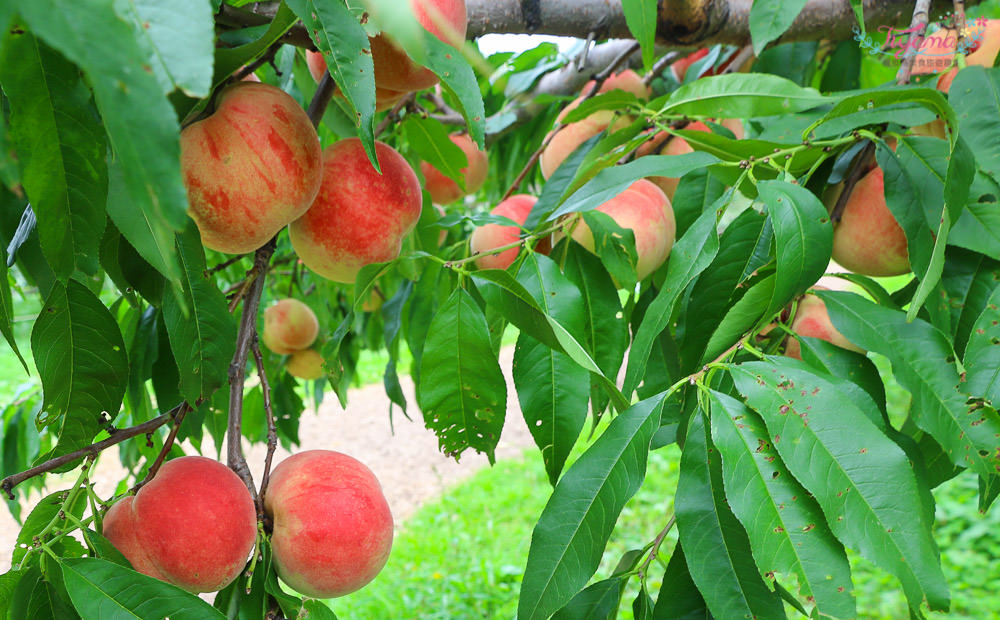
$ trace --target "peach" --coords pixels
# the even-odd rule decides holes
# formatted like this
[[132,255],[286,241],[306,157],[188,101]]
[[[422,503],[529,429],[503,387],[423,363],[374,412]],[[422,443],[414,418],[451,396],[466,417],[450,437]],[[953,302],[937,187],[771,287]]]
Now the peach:
[[271,544],[277,573],[287,585],[304,595],[319,598],[338,597],[357,590],[372,581],[388,561],[393,537],[392,515],[377,478],[364,464],[346,454],[325,450],[310,450],[293,455],[277,465],[272,473],[264,501],[265,510],[274,523]]
[[323,152],[324,173],[320,191],[314,203],[302,217],[289,225],[291,242],[301,260],[317,274],[336,282],[353,283],[359,270],[367,264],[389,261],[399,256],[403,238],[416,226],[422,207],[422,192],[415,172],[406,159],[390,146],[379,141],[375,141],[375,151],[382,170],[380,175],[371,164],[358,138],[339,140]]
[[187,127],[180,133],[181,169],[189,200],[189,213],[199,227],[204,245],[211,249],[228,253],[243,253],[253,251],[263,245],[290,222],[301,216],[312,203],[318,191],[322,173],[320,144],[316,131],[305,112],[293,98],[274,86],[252,82],[239,82],[225,88],[220,94],[214,114]]
[[291,354],[286,363],[286,369],[289,374],[298,378],[306,380],[313,380],[318,379],[324,375],[323,364],[324,366],[324,360],[321,354],[312,349],[302,349]]
[[[438,77],[428,69],[420,67],[413,63],[404,51],[391,40],[391,33],[382,32],[370,39],[376,86],[400,92],[411,92],[431,87],[438,82]],[[465,40],[468,21],[465,0],[410,0],[414,15],[421,26],[442,41],[457,47]]]
[[[608,215],[621,227],[631,230],[634,234],[638,261],[636,265],[637,277],[641,280],[657,269],[667,260],[675,239],[676,226],[670,202],[665,193],[648,180],[639,179],[618,195],[595,209]],[[582,218],[573,230],[572,238],[590,252],[595,252],[595,241],[592,233]]]
[[284,355],[310,347],[318,336],[319,325],[316,315],[308,305],[296,299],[288,298],[279,301],[266,309],[264,313],[265,324],[261,339],[268,348],[275,353]]
[[448,204],[479,190],[485,182],[488,172],[488,157],[486,152],[480,149],[468,134],[452,134],[449,138],[455,145],[459,146],[465,155],[468,163],[459,171],[463,175],[465,190],[461,189],[457,183],[426,162],[420,162],[420,168],[425,180],[425,187],[429,193],[433,202],[437,204]]
[[[618,89],[631,93],[642,99],[648,99],[650,92],[649,87],[643,82],[643,78],[634,71],[630,69],[625,70],[611,75],[603,82],[601,87],[598,92],[603,93]],[[581,93],[585,94],[589,92],[595,82],[591,79],[582,88]]]
[[691,53],[676,61],[670,67],[673,76],[678,83],[683,83],[688,69],[699,60],[707,56],[709,51],[706,47]]
[[[375,91],[375,107],[376,111],[383,111],[391,108],[403,97],[408,93],[393,90],[376,86]],[[319,51],[306,50],[306,56],[307,66],[312,76],[316,82],[320,81],[326,71],[327,67],[324,57]],[[334,95],[343,96],[338,87]]]
[[900,275],[910,271],[906,236],[886,204],[884,193],[884,182],[882,169],[876,167],[863,176],[854,187],[845,204],[841,219],[834,229],[832,257],[838,264],[855,273],[873,276],[887,276]]
[[165,462],[154,478],[139,490],[134,497],[126,497],[108,511],[102,530],[105,537],[142,573],[169,582],[193,593],[212,592],[224,588],[239,576],[255,543],[257,531],[256,509],[247,488],[237,475],[217,461],[199,456],[185,456]]
[[[523,230],[516,226],[490,223],[476,228],[470,236],[470,251],[474,254],[482,253],[517,242]],[[524,194],[515,194],[500,203],[492,210],[490,214],[506,217],[523,226],[538,197]],[[476,259],[477,266],[483,269],[506,269],[516,260],[520,248],[510,248],[498,253],[483,255]]]
[[[794,319],[790,327],[792,331],[801,336],[819,338],[840,347],[862,353],[865,351],[853,344],[834,327],[830,319],[824,301],[815,295],[806,295],[799,301]],[[790,336],[786,341],[785,354],[790,357],[801,359],[801,346],[798,340]]]
[[[966,58],[966,64],[970,66],[977,66],[992,67],[1000,49],[1000,19],[987,20],[983,26],[975,25],[971,26],[968,36],[977,38],[974,50],[970,52]],[[957,67],[952,69],[940,78],[937,85],[938,89],[945,93],[949,92],[952,83],[958,71]]]
[[[694,150],[683,138],[673,137],[667,132],[661,131],[648,142],[643,144],[637,151],[636,155],[641,156],[652,153],[658,153],[664,155],[679,155],[689,153]],[[680,179],[676,178],[660,176],[656,176],[648,178],[662,190],[669,200],[673,200]],[[702,122],[694,121],[684,127],[685,130],[711,132],[710,128]],[[665,139],[666,145],[662,146]]]

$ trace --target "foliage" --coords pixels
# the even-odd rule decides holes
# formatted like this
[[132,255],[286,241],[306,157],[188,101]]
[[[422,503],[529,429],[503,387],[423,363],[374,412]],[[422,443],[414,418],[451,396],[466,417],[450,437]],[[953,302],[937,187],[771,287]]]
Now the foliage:
[[[740,51],[718,45],[678,83],[668,72],[652,76],[649,101],[619,92],[592,94],[563,123],[608,110],[622,119],[572,153],[547,181],[531,165],[562,99],[532,94],[539,78],[567,63],[550,45],[484,59],[470,46],[461,53],[417,28],[402,37],[404,48],[441,78],[441,89],[421,92],[388,112],[376,112],[372,61],[363,51],[380,24],[339,0],[288,0],[268,18],[219,0],[188,0],[174,5],[22,0],[0,6],[0,232],[5,250],[0,285],[0,333],[11,348],[9,366],[37,373],[0,412],[2,490],[22,495],[44,483],[23,471],[72,472],[77,482],[44,498],[24,519],[11,570],[0,577],[0,617],[260,617],[266,612],[331,618],[329,608],[283,591],[272,566],[264,522],[249,578],[222,591],[213,604],[134,572],[97,532],[109,498],[96,497],[87,477],[101,441],[119,444],[129,474],[120,491],[142,481],[158,458],[181,454],[179,441],[218,456],[229,432],[228,464],[243,475],[238,439],[296,445],[303,392],[278,355],[255,347],[260,306],[289,295],[305,300],[319,318],[325,377],[305,387],[316,401],[329,391],[345,402],[363,351],[385,350],[384,388],[396,407],[421,415],[447,455],[476,450],[493,458],[508,400],[516,397],[541,454],[536,467],[553,489],[537,513],[514,612],[519,619],[614,616],[623,604],[640,617],[857,617],[851,574],[859,556],[895,577],[912,615],[949,609],[951,597],[935,531],[936,490],[946,483],[977,487],[979,512],[988,512],[1000,491],[1000,418],[996,410],[1000,232],[998,171],[1000,68],[966,67],[945,96],[924,78],[896,87],[891,62],[864,56],[858,42],[774,44],[805,4],[799,0],[755,2],[749,24],[757,59],[750,73],[722,68]],[[460,123],[491,155],[486,187],[441,215],[428,200],[399,260],[364,267],[352,287],[325,281],[300,264],[284,233],[253,255],[230,257],[203,248],[190,218],[179,165],[179,130],[211,110],[218,89],[250,72],[312,108],[323,145],[356,135],[373,158],[375,138],[391,143],[411,160],[441,161],[453,176],[465,156],[448,141],[448,123]],[[885,173],[885,199],[906,235],[913,271],[895,288],[875,278],[845,274],[850,291],[820,291],[835,327],[851,341],[890,363],[892,376],[912,397],[908,410],[889,415],[883,378],[869,357],[803,338],[804,362],[780,355],[795,302],[824,275],[830,261],[833,230],[829,196],[872,158]],[[678,237],[666,265],[635,284],[636,237],[592,211],[640,178],[681,177],[673,202]],[[471,227],[504,219],[485,214],[511,187],[540,196],[518,240],[518,258],[508,270],[476,269],[466,241]],[[658,508],[655,529],[606,570],[606,552],[666,451],[678,473],[672,515]],[[646,69],[658,68],[651,4],[622,2]],[[635,157],[650,128],[685,138],[695,153]],[[320,50],[339,90],[329,105],[307,70],[303,50],[289,41]],[[497,359],[507,324],[517,328],[513,394],[508,393]],[[597,229],[597,257],[570,239],[582,221]],[[407,402],[397,378],[409,359],[417,402]],[[739,140],[715,123],[740,118],[749,137]],[[946,129],[943,139],[916,133],[938,117]],[[684,130],[690,120],[707,120],[716,132]],[[385,301],[377,311],[367,305],[373,293]]]

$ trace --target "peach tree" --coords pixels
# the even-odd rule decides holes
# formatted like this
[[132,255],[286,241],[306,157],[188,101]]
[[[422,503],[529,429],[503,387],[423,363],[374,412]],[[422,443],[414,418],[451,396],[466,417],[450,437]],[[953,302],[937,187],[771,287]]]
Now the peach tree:
[[[738,0],[467,0],[467,41],[451,39],[390,0],[177,1],[13,0],[0,4],[0,331],[11,371],[0,417],[0,487],[22,528],[0,583],[0,618],[329,618],[327,606],[281,588],[272,564],[263,502],[273,449],[298,445],[298,417],[326,395],[347,403],[362,351],[385,351],[384,387],[394,409],[421,418],[447,456],[480,451],[493,460],[509,401],[518,403],[553,491],[535,526],[519,592],[518,619],[612,617],[628,605],[636,618],[857,617],[847,548],[896,577],[913,615],[950,608],[934,531],[935,487],[959,475],[979,481],[978,511],[987,512],[1000,492],[1000,379],[1000,105],[1000,78],[990,17],[1000,17],[998,2]],[[423,162],[464,188],[470,156],[449,136],[462,131],[489,156],[484,186],[447,206],[434,205],[424,186],[421,215],[393,261],[365,265],[348,285],[327,280],[303,265],[283,230],[250,254],[225,254],[205,248],[192,218],[181,163],[180,131],[214,111],[221,89],[248,77],[281,88],[308,112],[322,146],[357,138],[374,166],[377,140],[393,146],[419,171]],[[167,460],[188,451],[226,460],[256,502],[260,533],[244,577],[203,599],[136,572],[99,532],[110,498],[96,495],[89,476],[96,458],[113,446],[128,471],[115,497],[135,492]],[[675,444],[680,448],[678,489],[647,544],[624,555],[610,577],[594,578],[624,505],[644,483],[649,453]],[[322,377],[304,382],[288,372],[285,357],[257,344],[265,307],[286,296],[304,301],[318,317]],[[907,254],[902,276],[829,271],[840,224],[856,208],[863,223],[838,242],[856,250],[875,207],[885,208]],[[638,274],[647,222],[617,220],[600,209],[643,178],[671,178],[669,257]],[[474,40],[489,33],[538,33],[579,37],[568,53],[546,42],[517,53],[480,54]],[[411,90],[381,86],[373,51],[389,45],[423,82]],[[536,164],[557,135],[588,126],[544,177]],[[530,195],[530,209],[519,223],[489,211],[512,194]],[[252,479],[241,441],[268,444],[264,478]],[[473,229],[517,226],[504,244],[468,245]],[[826,332],[791,329],[806,291],[810,302]],[[513,393],[509,393],[498,353],[513,341]],[[603,88],[628,68],[636,72],[642,89]],[[911,395],[905,411],[887,408],[887,384]],[[501,270],[476,260],[512,250]],[[585,249],[574,232],[586,225],[593,242]],[[668,149],[643,148],[659,131]],[[415,400],[401,386],[404,372],[414,380]],[[878,169],[882,187],[858,183]],[[33,490],[45,494],[29,508],[23,502]],[[800,359],[783,354],[793,338]],[[61,489],[51,474],[76,480]],[[935,88],[946,71],[951,89]]]

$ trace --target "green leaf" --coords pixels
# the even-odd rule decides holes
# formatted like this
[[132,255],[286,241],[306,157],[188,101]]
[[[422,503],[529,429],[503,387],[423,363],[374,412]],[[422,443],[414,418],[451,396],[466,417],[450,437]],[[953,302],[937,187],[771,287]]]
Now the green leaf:
[[[523,416],[535,442],[541,451],[549,481],[555,486],[567,458],[579,435],[587,416],[589,373],[566,354],[548,347],[523,332],[518,339],[514,354],[512,374]],[[585,319],[581,292],[561,272],[557,264],[546,256],[531,253],[525,259],[518,274],[518,279],[539,303],[545,313],[561,322],[570,334],[581,334],[584,330]]]
[[898,577],[912,609],[918,608],[925,597],[932,609],[948,609],[949,598],[937,551],[911,466],[904,452],[873,425],[868,415],[834,385],[814,375],[794,360],[770,357],[767,362],[753,362],[730,366],[730,373],[748,405],[759,413],[763,419],[773,446],[792,475],[811,493],[822,508],[830,529],[839,540]]
[[87,89],[74,65],[29,33],[9,36],[0,56],[0,80],[11,104],[10,132],[21,166],[24,187],[38,221],[39,238],[44,255],[58,278],[65,283],[77,268],[93,274],[97,269],[99,245],[106,220],[104,213],[107,189],[106,148],[104,132],[95,118]]
[[274,44],[297,22],[298,18],[286,3],[280,3],[274,17],[265,32],[255,40],[235,48],[221,47],[215,50],[213,85],[218,85],[239,69],[260,56]]
[[895,379],[914,396],[910,412],[914,422],[938,441],[956,465],[968,467],[981,476],[992,476],[1000,464],[1000,456],[996,449],[996,438],[1000,432],[1000,416],[990,409],[970,409],[965,403],[966,398],[959,390],[960,381],[950,341],[943,333],[919,318],[909,323],[902,312],[881,307],[858,296],[841,292],[819,291],[819,295],[825,303],[834,326],[852,342],[867,350],[883,354],[891,361]]
[[167,4],[154,0],[133,0],[117,5],[131,21],[136,40],[148,53],[152,69],[165,94],[178,88],[190,97],[199,98],[207,96],[211,90],[213,70],[214,24],[213,9],[209,0],[176,0]]
[[403,123],[403,129],[406,135],[407,142],[417,157],[422,161],[427,163],[449,178],[453,179],[464,189],[464,176],[460,170],[469,165],[468,159],[463,150],[449,139],[448,129],[441,122],[431,119],[413,115],[406,117]]
[[653,620],[706,620],[710,615],[704,600],[693,581],[686,560],[681,543],[678,542],[671,555],[663,576],[662,584],[653,611]]
[[764,316],[770,316],[817,281],[824,273],[828,265],[833,244],[833,228],[825,207],[815,195],[803,187],[782,181],[763,181],[758,184],[759,198],[767,207],[773,228],[776,254],[776,278],[773,295]]
[[829,102],[828,98],[812,88],[804,88],[787,79],[767,74],[734,73],[716,76],[708,76],[683,85],[671,94],[660,111],[664,114],[685,114],[698,117],[737,118],[745,119],[793,113],[808,110]]
[[977,319],[970,334],[963,361],[966,371],[966,382],[961,386],[963,391],[973,397],[985,399],[1000,405],[1000,340],[1000,286],[993,290],[988,302]]
[[710,265],[719,250],[719,237],[716,231],[716,209],[709,209],[704,212],[673,247],[669,258],[666,277],[655,298],[649,307],[633,338],[622,391],[625,395],[631,395],[641,382],[655,340],[670,322],[676,302],[689,283]]
[[620,577],[613,577],[592,584],[580,592],[563,607],[552,616],[552,620],[614,620],[617,616],[625,580]]
[[115,319],[96,295],[76,280],[70,280],[66,286],[56,283],[44,304],[31,333],[31,348],[43,388],[44,402],[38,423],[48,425],[61,421],[58,445],[48,458],[68,453],[87,445],[106,423],[116,417],[121,406],[129,374],[129,365],[121,332]]
[[754,328],[760,326],[762,320],[769,318],[765,311],[775,296],[774,292],[777,282],[777,277],[772,274],[754,283],[750,288],[736,303],[731,306],[714,331],[707,344],[701,360],[702,364],[712,361],[722,354],[730,347],[736,344],[745,334]]
[[996,179],[1000,179],[1000,71],[983,67],[968,66],[958,72],[949,91],[949,102],[954,109],[958,119],[961,136],[974,151],[977,165]]
[[204,250],[196,227],[192,221],[183,234],[177,235],[176,252],[184,268],[183,285],[183,300],[190,313],[186,316],[180,303],[173,295],[166,295],[163,304],[163,314],[174,358],[180,373],[180,390],[185,399],[192,404],[206,398],[227,381],[229,365],[235,352],[237,326],[234,317],[229,313],[226,300],[215,281],[207,276]]
[[32,31],[67,58],[71,58],[84,72],[92,88],[114,155],[121,163],[132,209],[143,213],[155,224],[154,233],[162,241],[170,243],[173,231],[182,229],[188,219],[186,191],[180,175],[179,125],[174,111],[153,74],[147,70],[148,56],[135,39],[137,34],[116,10],[115,0],[53,0],[49,2],[20,2],[20,12]]
[[352,119],[359,132],[359,136],[372,163],[379,170],[374,151],[374,125],[375,103],[374,69],[367,35],[350,10],[341,2],[317,2],[313,0],[289,0],[287,4],[301,20],[326,61],[328,70],[348,101],[352,112]]
[[1,575],[0,576],[0,617],[7,618],[14,594],[17,587],[22,578],[26,576],[30,569],[25,568],[17,570],[12,569]]
[[7,256],[6,249],[0,245],[0,331],[20,361],[26,373],[30,372],[27,364],[19,348],[14,334],[12,322],[14,315],[14,311],[9,279],[8,278]]
[[610,215],[599,211],[582,212],[582,218],[592,236],[595,254],[601,259],[614,282],[624,289],[634,289],[638,277],[637,268],[638,254],[635,241],[635,235],[632,229],[620,226]]
[[753,554],[762,575],[779,572],[796,574],[802,597],[814,600],[820,614],[840,618],[855,618],[857,613],[852,594],[851,572],[845,551],[826,526],[820,507],[787,470],[774,448],[766,428],[757,415],[740,402],[727,395],[712,391],[711,437],[721,455],[724,484],[729,505],[748,533]]
[[1000,199],[1000,185],[991,177],[977,171],[969,190],[969,202],[951,229],[948,239],[949,244],[966,248],[989,256],[995,259],[1000,259],[1000,209],[997,204]]
[[622,7],[627,26],[635,39],[640,43],[644,68],[648,71],[652,66],[655,53],[655,44],[657,20],[657,3],[640,0],[622,0]]
[[52,492],[40,499],[25,520],[17,537],[17,541],[12,552],[11,565],[19,565],[33,546],[35,537],[36,539],[58,516],[61,509],[80,518],[87,507],[86,497],[81,493],[72,504],[64,506],[69,490]]
[[792,24],[806,5],[807,0],[755,0],[750,10],[749,23],[752,42],[755,55],[759,56],[768,44],[781,36]]
[[659,422],[665,398],[661,395],[637,403],[613,419],[606,430],[570,467],[556,486],[533,531],[518,606],[518,620],[548,618],[576,595],[598,568],[606,543],[625,504],[642,485],[650,442]]
[[428,32],[423,32],[428,53],[426,66],[438,76],[445,91],[454,96],[464,117],[470,136],[480,148],[484,148],[484,134],[486,113],[480,89],[475,75],[471,67],[460,52]]
[[683,546],[690,574],[715,618],[755,618],[782,619],[786,617],[780,598],[769,590],[755,566],[747,534],[726,503],[721,462],[715,449],[711,447],[703,416],[696,411],[690,418],[681,459],[675,505],[679,542]]
[[420,376],[417,397],[426,425],[437,433],[441,450],[447,455],[459,457],[468,447],[486,454],[492,463],[506,412],[506,383],[492,348],[485,317],[468,292],[459,287],[438,310],[431,322],[420,366]]
[[[893,84],[870,89],[866,89],[861,93],[848,96],[840,100],[820,119],[816,121],[803,132],[804,139],[814,132],[817,138],[829,137],[833,129],[818,129],[830,121],[847,117],[854,118],[854,122],[846,124],[840,123],[836,124],[836,133],[843,133],[855,128],[885,121],[877,116],[877,109],[885,107],[898,107],[904,104],[915,104],[926,108],[942,118],[953,129],[958,126],[954,111],[947,103],[945,96],[937,90],[923,86],[907,86],[901,87]],[[871,112],[870,116],[864,112]]]
[[65,559],[62,563],[64,582],[74,605],[84,618],[100,618],[104,620],[159,620],[168,616],[173,620],[197,620],[224,619],[223,615],[197,596],[172,585],[102,559],[92,558]]

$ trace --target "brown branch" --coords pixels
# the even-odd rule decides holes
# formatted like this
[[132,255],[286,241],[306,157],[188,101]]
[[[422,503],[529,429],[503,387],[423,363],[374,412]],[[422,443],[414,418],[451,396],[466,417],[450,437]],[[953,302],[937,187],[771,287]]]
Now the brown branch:
[[208,275],[212,275],[227,268],[233,264],[241,260],[246,255],[241,254],[232,257],[221,263],[210,268],[207,273]]
[[179,406],[174,419],[174,422],[162,448],[148,471],[146,477],[132,488],[133,493],[153,479],[170,451],[175,441],[180,426],[187,413],[191,410],[191,407],[186,401]]
[[323,75],[319,83],[316,91],[307,109],[307,114],[315,127],[318,127],[325,111],[331,100],[336,89],[336,84],[327,70]]
[[[376,138],[386,131],[389,126],[398,122],[400,118],[399,114],[401,110],[412,102],[415,97],[415,93],[409,93],[398,100],[375,129],[374,134]],[[461,122],[464,124],[464,117]]]
[[268,485],[273,456],[277,446],[277,436],[271,397],[271,389],[265,371],[262,355],[257,338],[253,338],[251,347],[261,384],[263,395],[263,402],[266,416],[267,432],[267,448],[262,476],[256,504],[259,519],[264,519],[264,499]]
[[72,452],[49,460],[36,466],[16,474],[7,477],[0,481],[0,488],[11,501],[15,499],[12,489],[22,482],[38,475],[52,471],[62,466],[87,456],[95,456],[107,449],[122,442],[134,437],[151,433],[168,422],[172,421],[186,403],[184,403],[142,424],[118,430],[108,438]]
[[752,58],[754,54],[752,45],[747,45],[741,49],[731,58],[727,62],[720,72],[720,74],[736,73],[740,71],[743,65]]
[[962,49],[963,41],[965,37],[966,27],[966,21],[965,0],[953,0],[953,25],[956,31],[956,49]]
[[681,56],[680,52],[674,51],[662,55],[653,65],[648,73],[642,77],[644,85],[649,86],[654,79],[659,76]]
[[229,368],[230,397],[227,427],[227,464],[244,481],[256,503],[256,489],[242,450],[243,391],[245,380],[246,365],[252,341],[256,336],[256,328],[258,309],[269,262],[275,250],[276,239],[272,238],[269,242],[256,251],[253,266],[248,274],[247,279],[250,283],[246,290],[234,356]]
[[870,170],[869,166],[875,153],[875,146],[874,142],[869,141],[852,162],[850,171],[845,181],[841,192],[830,214],[831,220],[835,225],[839,223],[843,214],[847,202],[855,186],[864,175]]
[[908,50],[897,73],[896,80],[897,84],[904,85],[909,83],[914,64],[917,57],[917,52],[923,43],[929,18],[929,12],[930,0],[916,0],[915,6],[909,28],[910,32],[909,39],[907,43]]

